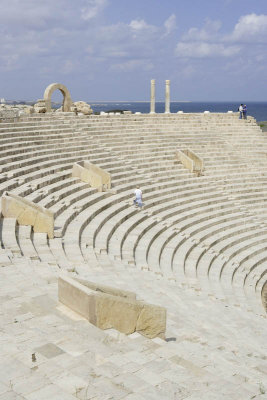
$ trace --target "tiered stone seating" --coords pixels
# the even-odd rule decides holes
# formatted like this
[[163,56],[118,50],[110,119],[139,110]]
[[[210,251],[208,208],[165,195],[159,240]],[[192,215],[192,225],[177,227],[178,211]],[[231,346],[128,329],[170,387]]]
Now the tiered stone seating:
[[[15,156],[10,149],[10,158],[4,159],[8,166],[18,168],[13,170],[13,178],[2,181],[2,190],[10,190],[51,209],[55,214],[55,235],[60,238],[66,231],[66,243],[72,242],[71,251],[68,245],[60,246],[72,260],[77,256],[76,263],[84,260],[81,249],[83,240],[98,253],[105,251],[111,256],[111,261],[121,257],[128,264],[136,264],[174,278],[177,271],[189,279],[197,277],[197,263],[192,262],[204,242],[216,233],[219,238],[224,230],[227,236],[227,216],[235,215],[238,225],[244,217],[243,213],[250,210],[249,202],[253,201],[253,207],[261,207],[264,201],[262,179],[251,195],[246,197],[247,188],[261,168],[264,175],[264,160],[259,164],[252,151],[263,139],[255,136],[259,131],[253,120],[238,121],[235,116],[174,115],[166,116],[127,116],[76,118],[64,113],[60,116],[48,116],[29,117],[18,123],[1,125],[5,137],[9,135],[13,138],[22,134],[24,148],[20,139],[19,152]],[[84,158],[85,154],[92,162],[96,162],[111,173],[113,184],[118,194],[111,199],[94,191],[70,176],[72,161]],[[194,178],[176,163],[174,156],[176,147],[189,147],[205,159],[205,176],[199,179]],[[135,182],[141,184],[145,193],[146,210],[140,214],[127,205]],[[235,151],[236,142],[250,160],[250,177],[247,170],[247,157]],[[181,191],[180,186],[184,186],[186,181],[193,183]],[[174,267],[177,258],[182,268]],[[53,158],[57,161],[57,166],[50,162]],[[240,182],[237,186],[236,180],[246,176]],[[242,145],[238,140],[242,131]],[[71,155],[65,163],[68,150]],[[73,158],[73,146],[77,154]],[[242,215],[237,214],[242,206]],[[250,148],[244,148],[249,141]],[[201,181],[202,189],[197,189]],[[36,135],[41,137],[36,142]],[[152,184],[151,179],[158,182]],[[254,136],[252,141],[251,130]]]
[[[21,275],[23,269],[32,273],[44,293],[49,292],[54,302],[56,294],[54,284],[47,290],[43,282],[54,282],[59,270],[67,270],[71,274],[134,291],[147,301],[168,307],[168,336],[179,340],[167,349],[160,341],[153,342],[157,349],[148,362],[155,374],[150,379],[154,382],[162,383],[155,360],[168,364],[168,373],[171,374],[170,358],[178,357],[179,373],[185,373],[180,366],[186,367],[185,381],[191,383],[197,376],[204,393],[212,382],[211,375],[215,373],[216,379],[229,385],[229,393],[223,392],[224,398],[240,398],[240,376],[250,377],[241,384],[251,396],[258,395],[255,384],[263,379],[261,370],[254,368],[255,358],[250,362],[244,349],[244,344],[249,346],[248,352],[262,352],[263,334],[258,343],[252,335],[262,329],[265,313],[261,299],[261,293],[266,282],[267,261],[265,210],[267,180],[266,139],[253,119],[239,121],[235,114],[127,115],[76,117],[69,112],[25,117],[16,123],[0,123],[1,169],[0,192],[10,191],[52,210],[55,217],[55,239],[48,239],[46,233],[33,233],[30,227],[18,226],[14,218],[2,218],[0,225],[0,264]],[[71,176],[72,164],[85,158],[111,173],[112,191],[100,192]],[[189,148],[204,159],[204,174],[198,177],[188,171],[175,159],[175,150]],[[136,209],[132,203],[135,184],[140,184],[144,194],[144,210]],[[236,350],[229,345],[242,325],[250,328],[242,331],[238,349],[238,361],[228,354]],[[151,398],[172,398],[178,387],[171,386],[163,393],[152,385],[154,391]],[[138,335],[137,340],[124,339],[138,358],[138,349],[145,344]],[[85,347],[95,358],[97,350],[90,348],[87,342]],[[123,357],[115,368],[122,368],[126,363]],[[139,398],[128,392],[123,398],[129,399]],[[219,350],[222,342],[227,344],[227,351]],[[94,333],[96,338],[93,345],[99,348],[98,334]],[[186,396],[191,400],[196,398],[193,392]],[[105,374],[100,361],[99,375]],[[147,398],[147,385],[142,394]],[[177,381],[177,376],[171,380],[173,386]],[[190,335],[190,341],[181,339]],[[185,329],[182,323],[186,318]],[[29,285],[23,284],[30,291]]]

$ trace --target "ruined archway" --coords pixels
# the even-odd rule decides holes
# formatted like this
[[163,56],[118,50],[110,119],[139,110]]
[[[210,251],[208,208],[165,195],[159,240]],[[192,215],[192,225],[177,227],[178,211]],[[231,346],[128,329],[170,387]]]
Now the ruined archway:
[[47,112],[51,112],[51,98],[52,94],[56,89],[60,90],[63,96],[63,104],[62,111],[66,112],[70,112],[72,110],[70,110],[72,103],[71,97],[69,92],[67,88],[63,84],[55,83],[51,83],[46,89],[44,93],[44,97],[46,109]]

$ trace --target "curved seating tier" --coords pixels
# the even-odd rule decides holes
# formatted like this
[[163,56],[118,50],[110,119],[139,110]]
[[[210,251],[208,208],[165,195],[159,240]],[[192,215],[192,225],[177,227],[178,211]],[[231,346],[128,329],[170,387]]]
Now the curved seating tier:
[[[75,116],[70,113],[53,113],[24,117],[14,123],[0,123],[1,168],[0,177],[0,193],[10,191],[54,212],[55,238],[48,239],[47,234],[34,232],[30,226],[18,225],[14,218],[0,218],[1,336],[0,356],[3,363],[0,387],[2,398],[73,398],[156,399],[263,399],[266,388],[266,318],[263,305],[267,298],[267,232],[265,207],[267,178],[266,139],[252,118],[243,121],[233,114],[129,115]],[[58,302],[57,279],[63,269],[68,275],[135,292],[140,300],[167,308],[166,341],[158,338],[150,340],[136,333],[126,336],[112,329],[103,332]],[[100,192],[71,175],[73,163],[86,159],[109,171],[112,181],[112,190]],[[204,159],[205,171],[198,177],[184,168],[175,158],[176,149],[189,147]],[[145,207],[141,210],[133,206],[133,189],[138,184],[143,189]]]
[[[14,123],[4,123],[0,124],[1,168],[0,192],[11,191],[53,211],[55,216],[55,238],[48,240],[45,234],[32,233],[29,227],[18,227],[13,219],[9,220],[3,219],[1,227],[4,259],[12,263],[12,256],[24,257],[69,269],[90,263],[97,268],[135,267],[153,272],[177,282],[185,282],[226,300],[236,302],[260,312],[259,300],[266,276],[265,260],[267,256],[265,245],[267,227],[264,220],[267,189],[267,142],[259,127],[250,116],[247,121],[239,121],[234,114],[127,115],[75,117],[67,113],[25,117]],[[109,192],[100,193],[70,175],[73,163],[87,158],[111,173],[113,194]],[[204,174],[198,177],[186,170],[175,158],[176,149],[189,147],[203,159],[205,167]],[[132,206],[133,188],[138,183],[143,189],[145,206],[142,211]]]

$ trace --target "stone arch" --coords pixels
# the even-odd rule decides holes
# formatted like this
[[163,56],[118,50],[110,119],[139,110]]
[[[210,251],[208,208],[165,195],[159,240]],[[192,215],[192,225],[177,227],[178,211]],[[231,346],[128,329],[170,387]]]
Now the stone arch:
[[56,89],[60,90],[63,96],[63,109],[61,109],[65,112],[70,112],[71,110],[70,109],[72,105],[72,102],[70,94],[67,88],[67,87],[62,84],[56,83],[51,83],[46,89],[44,93],[44,97],[46,109],[47,112],[51,112],[51,98],[52,94]]

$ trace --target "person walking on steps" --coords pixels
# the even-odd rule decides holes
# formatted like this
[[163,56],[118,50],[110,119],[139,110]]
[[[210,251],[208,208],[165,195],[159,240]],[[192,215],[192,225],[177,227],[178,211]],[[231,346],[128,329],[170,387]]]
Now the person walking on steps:
[[239,119],[242,119],[243,115],[243,104],[240,104],[239,109],[238,109],[240,114],[239,117]]
[[247,107],[245,104],[243,107],[243,118],[246,119],[247,119]]
[[135,190],[134,191],[135,197],[133,201],[133,202],[135,206],[140,208],[141,209],[143,205],[142,198],[142,191],[138,185],[137,185]]

